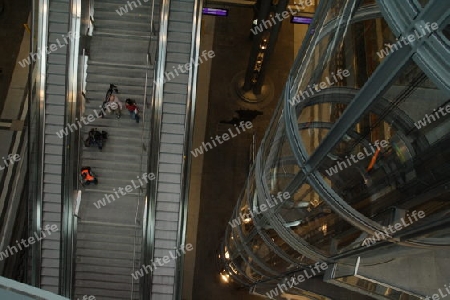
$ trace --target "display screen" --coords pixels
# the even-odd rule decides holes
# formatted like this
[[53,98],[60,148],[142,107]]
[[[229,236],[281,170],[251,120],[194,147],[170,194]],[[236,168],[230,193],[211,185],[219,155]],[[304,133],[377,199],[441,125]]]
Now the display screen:
[[312,18],[310,17],[293,16],[292,15],[291,22],[291,23],[298,24],[310,24],[312,22]]
[[228,9],[210,8],[203,8],[202,12],[203,12],[204,15],[223,16],[228,16]]

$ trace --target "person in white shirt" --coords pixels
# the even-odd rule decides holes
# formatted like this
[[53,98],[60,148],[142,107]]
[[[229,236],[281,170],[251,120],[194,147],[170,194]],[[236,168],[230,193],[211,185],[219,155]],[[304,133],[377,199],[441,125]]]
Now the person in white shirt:
[[123,105],[117,95],[111,94],[109,98],[109,100],[106,104],[106,107],[109,112],[114,112],[114,113],[119,120],[121,116],[121,111],[123,107]]

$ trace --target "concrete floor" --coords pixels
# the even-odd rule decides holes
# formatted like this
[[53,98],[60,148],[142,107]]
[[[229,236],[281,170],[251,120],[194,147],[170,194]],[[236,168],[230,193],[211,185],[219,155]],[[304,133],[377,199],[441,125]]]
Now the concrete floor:
[[[261,299],[255,296],[248,295],[248,290],[238,290],[220,282],[216,265],[216,252],[246,179],[248,171],[249,159],[249,150],[253,132],[256,133],[258,146],[269,123],[273,110],[279,99],[293,61],[292,53],[294,52],[293,25],[285,21],[273,55],[269,64],[266,78],[273,81],[275,88],[273,98],[257,104],[245,103],[237,97],[231,85],[233,77],[246,68],[250,51],[251,43],[248,39],[250,26],[252,18],[252,8],[229,7],[229,16],[225,18],[215,18],[215,24],[213,48],[216,55],[212,61],[206,127],[203,142],[235,126],[226,124],[219,124],[220,120],[228,120],[232,119],[234,111],[240,109],[253,109],[263,111],[264,115],[256,117],[253,123],[254,130],[241,134],[204,154],[203,159],[202,180],[201,184],[195,264],[192,297],[185,299],[205,300],[218,299],[222,300],[235,299]],[[199,145],[194,142],[193,149]],[[194,199],[189,201],[198,201]]]
[[27,23],[27,19],[31,8],[31,1],[27,0],[0,0],[4,5],[3,12],[0,12],[0,94],[0,113],[2,112],[14,68],[16,64],[17,57],[22,40],[24,31],[24,24]]

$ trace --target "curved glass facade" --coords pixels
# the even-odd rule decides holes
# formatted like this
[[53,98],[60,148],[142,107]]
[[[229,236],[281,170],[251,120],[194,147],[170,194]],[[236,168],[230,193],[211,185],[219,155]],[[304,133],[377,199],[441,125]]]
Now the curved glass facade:
[[383,233],[383,244],[395,243],[404,247],[436,247],[450,244],[450,229],[441,226],[450,211],[448,182],[450,177],[450,43],[447,30],[450,10],[446,1],[432,1],[400,0],[373,1],[340,0],[336,1],[321,1],[310,29],[291,71],[290,77],[259,150],[255,166],[251,171],[228,227],[220,252],[222,275],[241,285],[250,285],[271,280],[320,261],[333,262],[336,257],[362,250],[368,242]]

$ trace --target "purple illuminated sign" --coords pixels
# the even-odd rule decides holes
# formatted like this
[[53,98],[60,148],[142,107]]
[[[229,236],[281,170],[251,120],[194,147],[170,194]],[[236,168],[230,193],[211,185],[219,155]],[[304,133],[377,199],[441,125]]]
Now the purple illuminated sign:
[[228,9],[210,8],[203,8],[202,13],[205,15],[222,16],[228,16]]
[[291,23],[298,24],[310,24],[312,22],[312,18],[310,17],[293,16],[292,15],[291,22]]

